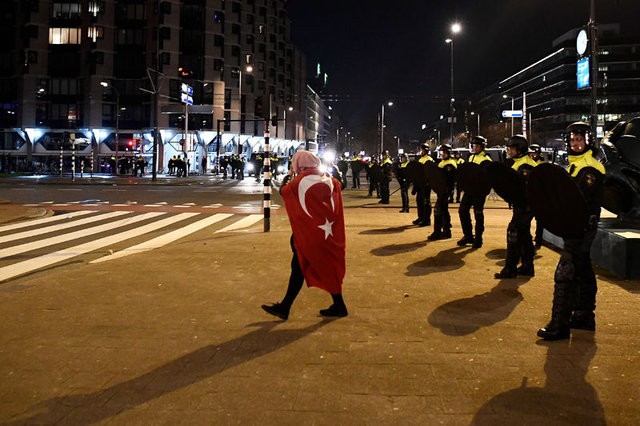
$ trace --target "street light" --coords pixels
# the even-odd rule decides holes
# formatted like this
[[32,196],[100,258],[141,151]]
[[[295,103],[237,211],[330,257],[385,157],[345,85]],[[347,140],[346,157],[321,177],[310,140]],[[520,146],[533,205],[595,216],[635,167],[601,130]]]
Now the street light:
[[[384,121],[385,105],[383,102],[381,109],[380,131],[380,154],[382,157],[382,155],[384,151],[383,145],[384,147]],[[392,106],[393,102],[389,101],[388,103],[387,101],[387,106]]]
[[452,24],[450,29],[451,33],[451,37],[445,40],[446,43],[450,44],[450,88],[451,92],[450,101],[450,138],[452,146],[454,145],[454,80],[454,39],[455,35],[461,31],[461,25],[457,23]]
[[515,107],[514,104],[514,97],[504,94],[501,96],[505,99],[510,98],[511,100],[511,112],[512,110],[511,119],[511,136],[515,135],[514,134],[514,122],[513,111]]
[[115,166],[115,175],[118,176],[118,158],[119,136],[119,126],[120,104],[120,96],[119,92],[114,85],[106,81],[101,81],[100,84],[101,86],[106,88],[109,87],[115,92],[116,96],[116,122],[115,145],[115,159],[116,157]]
[[[244,70],[240,69],[238,70],[239,74],[239,105],[238,109],[239,113],[239,119],[242,120],[242,79],[243,71]],[[244,71],[248,73],[251,73],[253,69],[251,65],[247,65]],[[242,123],[241,121],[241,125],[242,127]]]

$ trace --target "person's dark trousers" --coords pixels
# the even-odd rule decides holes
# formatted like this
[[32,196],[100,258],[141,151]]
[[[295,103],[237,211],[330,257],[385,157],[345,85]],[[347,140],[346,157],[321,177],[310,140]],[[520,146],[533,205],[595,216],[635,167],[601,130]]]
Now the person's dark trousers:
[[[471,219],[471,214],[470,212],[473,204],[471,196],[466,192],[462,197],[458,210],[461,226],[463,233],[463,237],[473,238],[473,227]],[[476,218],[476,224],[477,222],[477,216]]]
[[360,181],[359,172],[358,174],[354,174],[352,178],[352,187],[353,189],[358,188],[360,188]]
[[597,227],[587,231],[583,238],[577,239],[564,239],[564,251],[568,252],[573,260],[575,275],[576,290],[575,288],[576,298],[573,308],[576,311],[592,315],[595,309],[597,287],[597,283],[590,256],[590,249],[597,232]]
[[382,178],[384,179],[380,182],[380,186],[381,204],[389,204],[390,199],[390,195],[389,182],[386,178]]
[[297,255],[293,242],[293,235],[290,240],[290,243],[293,254],[291,262],[291,271],[287,290],[285,296],[281,303],[288,311],[290,309],[301,289],[304,281],[304,277],[300,267]]
[[409,201],[408,188],[408,184],[401,184],[400,189],[402,204],[402,211],[405,212],[409,212]]
[[534,247],[530,230],[531,223],[533,216],[529,209],[517,206],[513,206],[513,212],[512,219],[507,228],[507,250],[504,269],[508,271],[516,271],[518,263],[521,260],[523,268],[533,268]]

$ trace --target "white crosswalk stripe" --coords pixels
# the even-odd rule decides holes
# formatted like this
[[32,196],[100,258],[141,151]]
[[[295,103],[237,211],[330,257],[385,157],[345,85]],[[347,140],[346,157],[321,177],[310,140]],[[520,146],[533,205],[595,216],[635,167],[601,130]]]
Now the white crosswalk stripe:
[[[106,255],[90,262],[95,263],[118,259],[128,255],[142,253],[159,248],[210,226],[221,223],[222,227],[214,233],[234,231],[252,226],[262,219],[261,215],[241,215],[222,213],[209,214],[192,212],[178,212],[174,213],[158,212],[139,213],[128,211],[117,211],[96,214],[96,211],[63,212],[51,217],[21,222],[0,227],[0,259],[4,259],[0,268],[0,283],[7,280],[102,249],[117,246],[118,250],[114,253],[111,249]],[[136,238],[135,244],[127,245],[127,241]],[[146,240],[139,242],[148,235]]]

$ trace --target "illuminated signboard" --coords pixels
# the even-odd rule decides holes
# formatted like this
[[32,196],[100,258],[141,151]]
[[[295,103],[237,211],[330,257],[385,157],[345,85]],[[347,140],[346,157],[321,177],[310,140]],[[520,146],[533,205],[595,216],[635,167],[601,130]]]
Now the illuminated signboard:
[[590,74],[589,70],[590,68],[589,57],[585,57],[577,61],[577,67],[576,71],[577,79],[577,89],[584,89],[590,87]]

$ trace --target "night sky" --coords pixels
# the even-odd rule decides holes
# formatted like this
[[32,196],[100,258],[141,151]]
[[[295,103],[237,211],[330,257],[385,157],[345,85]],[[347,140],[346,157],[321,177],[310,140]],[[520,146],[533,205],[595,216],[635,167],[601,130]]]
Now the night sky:
[[[462,32],[455,36],[454,53],[454,92],[459,96],[473,93],[507,77],[553,52],[552,41],[572,29],[585,25],[589,20],[590,0],[400,0],[385,2],[374,0],[288,0],[287,7],[293,26],[293,42],[306,54],[310,69],[318,60],[329,77],[328,94],[335,95],[341,101],[332,104],[351,130],[360,134],[375,128],[382,101],[393,100],[395,105],[384,113],[388,130],[405,138],[420,136],[420,123],[431,123],[447,112],[450,89],[450,46],[443,41],[450,35],[450,25],[457,20],[462,26]],[[596,20],[599,24],[619,22],[624,35],[640,35],[640,0],[596,0]]]

